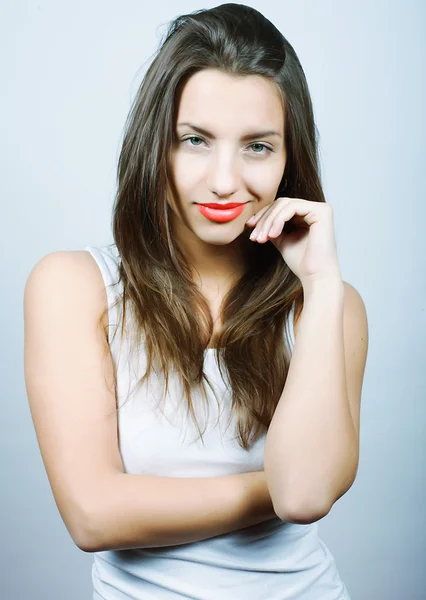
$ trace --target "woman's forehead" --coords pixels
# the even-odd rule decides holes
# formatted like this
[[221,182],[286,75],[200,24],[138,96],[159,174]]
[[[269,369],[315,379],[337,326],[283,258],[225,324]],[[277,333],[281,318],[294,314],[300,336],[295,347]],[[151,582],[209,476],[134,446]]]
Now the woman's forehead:
[[[189,78],[182,90],[178,102],[177,123],[194,123],[207,130],[217,127],[233,128],[238,129],[243,128],[246,132],[278,129],[281,133],[284,119],[282,96],[276,86],[266,78],[256,75],[250,75],[243,77],[238,77],[213,69],[209,69],[198,72]],[[215,135],[220,135],[220,131],[211,132]]]

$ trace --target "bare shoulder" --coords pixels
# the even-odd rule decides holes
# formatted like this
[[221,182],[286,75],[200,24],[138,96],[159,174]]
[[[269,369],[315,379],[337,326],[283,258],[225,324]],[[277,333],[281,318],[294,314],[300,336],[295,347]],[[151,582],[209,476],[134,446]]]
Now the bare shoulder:
[[34,273],[49,272],[58,275],[66,269],[65,277],[77,278],[86,277],[90,280],[94,280],[96,286],[96,279],[99,287],[103,285],[102,277],[98,267],[90,252],[82,250],[76,251],[55,251],[48,254],[39,259],[33,268],[29,276],[32,277]]
[[89,251],[82,250],[76,251],[55,251],[48,254],[39,259],[32,269],[27,279],[25,287],[25,298],[28,303],[40,294],[44,296],[49,295],[52,300],[60,300],[60,296],[66,293],[68,302],[77,301],[77,296],[85,299],[85,305],[90,313],[90,317],[104,328],[107,323],[108,316],[106,311],[107,305],[107,298],[104,281],[100,269]]

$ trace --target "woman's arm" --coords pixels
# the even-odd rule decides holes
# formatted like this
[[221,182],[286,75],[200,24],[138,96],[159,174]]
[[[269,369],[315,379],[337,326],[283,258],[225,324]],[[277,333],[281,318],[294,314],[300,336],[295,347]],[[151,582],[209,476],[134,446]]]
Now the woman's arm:
[[287,380],[266,437],[264,457],[265,471],[276,511],[283,520],[299,523],[308,523],[318,520],[327,514],[335,501],[349,489],[355,478],[358,466],[360,409],[361,394],[368,344],[368,330],[365,306],[359,293],[347,283],[337,279],[318,283],[311,288],[304,288],[304,302]]
[[276,517],[267,486],[264,471],[205,478],[171,478],[120,473],[105,479],[91,514],[87,519],[87,528],[78,545],[87,552],[110,550],[178,545],[201,540],[237,530]]
[[88,252],[58,252],[46,256],[37,263],[27,281],[24,298],[24,322],[25,342],[24,355],[26,388],[37,437],[45,467],[59,512],[73,539],[80,548],[87,551],[180,544],[226,533],[275,516],[263,472],[249,473],[202,479],[186,479],[126,474],[118,448],[116,404],[113,376],[113,363],[102,327],[96,325],[106,303],[105,287],[98,267]]

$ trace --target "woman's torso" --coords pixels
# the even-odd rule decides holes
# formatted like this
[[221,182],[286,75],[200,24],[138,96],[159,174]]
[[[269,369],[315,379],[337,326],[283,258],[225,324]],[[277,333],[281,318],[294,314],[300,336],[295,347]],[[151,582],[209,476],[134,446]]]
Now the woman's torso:
[[[109,600],[194,598],[200,600],[217,600],[218,594],[225,600],[351,600],[341,580],[331,553],[319,537],[317,523],[305,525],[287,523],[277,518],[241,530],[184,545],[101,552],[94,553],[92,576],[95,599]],[[172,477],[208,477],[263,470],[264,434],[247,452],[238,445],[233,427],[227,424],[231,418],[229,382],[220,376],[213,347],[206,350],[204,368],[214,385],[220,404],[211,393],[207,412],[196,394],[194,406],[202,431],[207,423],[202,444],[194,424],[186,416],[180,382],[172,373],[169,393],[160,415],[156,409],[164,381],[156,376],[134,393],[130,392],[147,367],[143,348],[137,359],[128,360],[129,345],[117,333],[114,339],[112,334],[119,321],[118,307],[113,305],[121,291],[120,285],[111,285],[118,281],[118,253],[115,245],[99,247],[86,246],[100,269],[107,292],[107,309],[105,323],[117,378],[119,444],[125,472]],[[294,344],[293,332],[288,328],[290,344]]]

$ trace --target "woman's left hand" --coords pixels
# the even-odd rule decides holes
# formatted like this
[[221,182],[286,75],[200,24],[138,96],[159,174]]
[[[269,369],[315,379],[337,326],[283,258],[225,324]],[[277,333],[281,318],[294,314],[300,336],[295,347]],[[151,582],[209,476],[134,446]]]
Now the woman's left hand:
[[[341,273],[338,260],[334,228],[333,210],[330,204],[322,202],[317,202],[294,198],[282,197],[264,207],[260,211],[247,221],[246,226],[255,227],[250,237],[251,241],[254,233],[258,235],[253,239],[259,243],[270,240],[278,250],[289,267],[301,281],[303,285],[326,279],[341,279]],[[290,226],[283,232],[284,226],[288,221]]]

